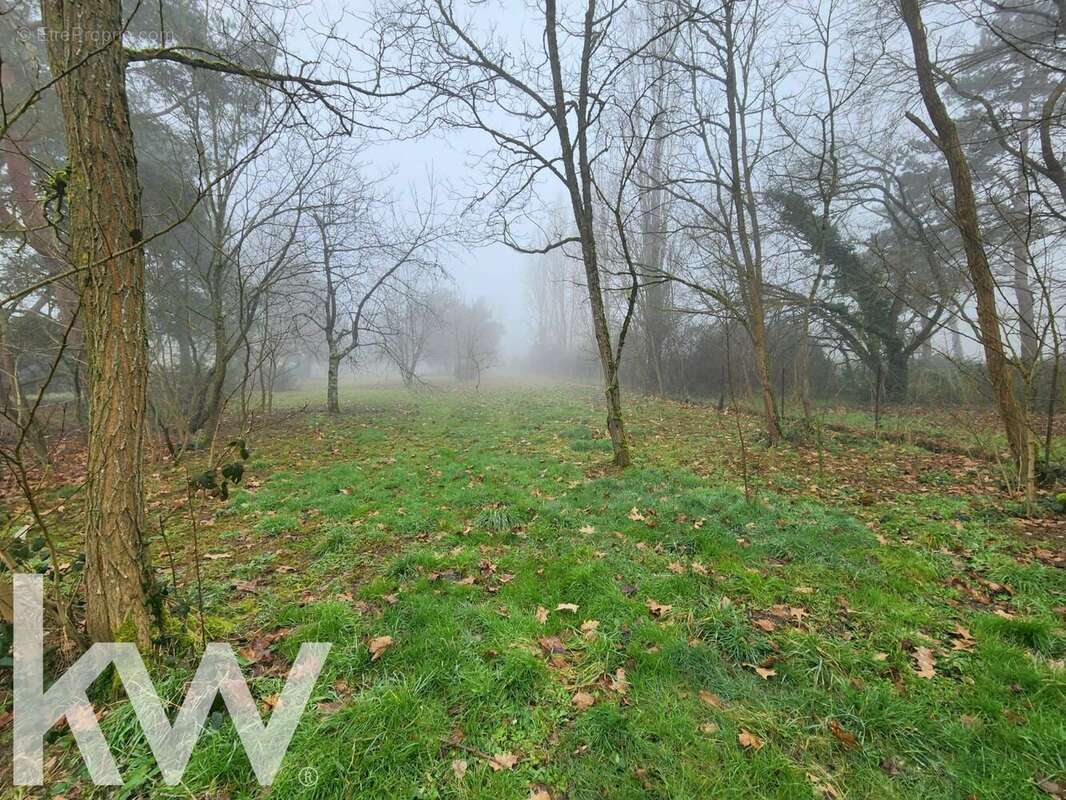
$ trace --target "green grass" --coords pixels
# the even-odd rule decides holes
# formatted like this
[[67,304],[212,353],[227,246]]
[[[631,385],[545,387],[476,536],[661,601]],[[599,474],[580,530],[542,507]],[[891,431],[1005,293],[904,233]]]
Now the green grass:
[[[829,442],[822,471],[809,450],[753,448],[755,496],[749,503],[740,488],[734,425],[710,410],[642,400],[629,407],[637,463],[623,473],[607,468],[601,416],[585,393],[546,389],[421,395],[363,390],[337,419],[316,414],[254,440],[258,489],[238,491],[203,532],[209,550],[234,554],[208,564],[208,615],[238,643],[284,628],[273,649],[280,664],[291,662],[301,641],[331,641],[334,647],[270,795],[284,800],[347,798],[526,798],[543,787],[555,798],[1039,798],[1035,779],[1066,777],[1066,644],[1060,616],[1065,587],[1061,571],[1028,558],[995,498],[963,492],[951,467],[906,480],[913,452],[906,444]],[[134,797],[262,797],[226,714],[213,716],[180,787],[163,786],[127,705],[118,702],[103,724]],[[249,663],[253,694],[264,699],[280,690],[278,671]],[[953,578],[1009,584],[1011,592],[975,602]],[[926,646],[936,655],[935,678],[918,677],[911,651]],[[175,698],[193,666],[154,670]],[[67,734],[50,746],[67,769],[77,763]],[[494,770],[483,754],[517,755],[515,768]],[[261,588],[251,596],[232,587],[232,577],[258,578]],[[394,643],[373,662],[366,643],[386,634]],[[594,696],[593,706],[580,711],[571,699],[580,691]],[[763,740],[759,750],[740,746],[741,731]],[[552,655],[540,641],[557,636],[566,650]],[[864,483],[849,473],[860,463],[868,466]],[[957,624],[973,637],[958,648]],[[833,729],[855,737],[849,747]],[[656,616],[650,603],[672,607]]]

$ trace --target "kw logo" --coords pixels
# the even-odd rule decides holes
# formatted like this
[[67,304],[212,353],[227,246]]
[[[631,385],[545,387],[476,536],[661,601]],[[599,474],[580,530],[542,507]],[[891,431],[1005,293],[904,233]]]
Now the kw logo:
[[95,785],[122,785],[122,779],[86,693],[90,685],[110,666],[114,665],[167,785],[179,783],[217,694],[221,694],[259,783],[267,786],[274,779],[330,649],[330,643],[303,643],[290,671],[279,700],[264,726],[231,647],[222,643],[209,643],[174,722],[170,723],[136,646],[129,643],[96,643],[45,692],[43,685],[43,579],[40,575],[18,574],[14,576],[15,623],[14,628],[14,725],[13,748],[14,780],[15,785],[41,785],[44,734],[65,715]]

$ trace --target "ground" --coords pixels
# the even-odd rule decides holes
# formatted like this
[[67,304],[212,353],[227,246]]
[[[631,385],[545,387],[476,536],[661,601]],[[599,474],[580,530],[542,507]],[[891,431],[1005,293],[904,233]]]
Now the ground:
[[[193,553],[200,552],[205,637],[235,644],[264,713],[272,706],[301,641],[332,641],[332,650],[272,790],[258,788],[226,715],[217,713],[201,739],[180,787],[163,786],[129,706],[118,697],[104,704],[102,722],[127,783],[114,797],[441,798],[978,798],[1059,798],[1066,783],[1066,580],[1054,502],[1044,497],[1029,523],[1005,490],[992,436],[953,434],[936,415],[890,419],[876,433],[867,414],[828,410],[815,434],[771,448],[759,440],[757,418],[662,400],[633,399],[627,407],[636,465],[615,471],[593,388],[498,387],[488,391],[349,390],[342,415],[283,414],[253,433],[245,485],[225,501],[199,499],[195,546],[185,504],[185,468],[162,463],[151,475],[152,514],[168,513],[167,536],[151,545],[160,580],[172,586],[173,623],[194,643],[201,629]],[[48,746],[49,794],[75,798],[93,794],[67,731]],[[163,691],[178,701],[199,646],[158,659],[151,669]],[[938,432],[951,449],[929,444]]]

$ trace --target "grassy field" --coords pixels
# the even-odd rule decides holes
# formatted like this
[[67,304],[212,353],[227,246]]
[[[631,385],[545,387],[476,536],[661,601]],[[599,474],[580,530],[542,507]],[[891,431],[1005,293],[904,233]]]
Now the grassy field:
[[[128,705],[116,698],[106,708],[102,722],[127,783],[107,797],[242,798],[536,798],[1047,798],[1066,785],[1066,597],[1060,528],[1048,498],[1042,519],[1016,520],[1021,507],[1002,492],[1000,467],[976,454],[933,452],[900,438],[879,438],[859,420],[806,441],[768,448],[758,440],[758,420],[671,402],[633,399],[628,410],[637,464],[622,473],[608,467],[610,446],[591,389],[515,387],[413,394],[387,388],[348,392],[343,415],[298,414],[253,434],[246,487],[198,509],[206,637],[237,645],[265,714],[301,641],[332,641],[332,651],[272,790],[258,788],[227,716],[214,714],[179,787],[164,786]],[[190,528],[176,513],[168,525],[174,565],[162,540],[152,542],[158,574],[188,605],[187,639],[200,635]],[[94,794],[67,732],[49,744],[50,794],[74,799]],[[184,471],[161,465],[150,480],[153,512],[182,504]],[[198,647],[153,665],[159,685],[179,702]],[[740,432],[750,453],[741,459]]]

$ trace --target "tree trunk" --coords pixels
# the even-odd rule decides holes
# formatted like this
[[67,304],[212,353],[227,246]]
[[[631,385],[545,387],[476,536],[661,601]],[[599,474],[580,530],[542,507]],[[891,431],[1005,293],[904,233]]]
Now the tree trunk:
[[142,646],[150,645],[153,618],[150,600],[154,595],[143,537],[144,517],[142,466],[148,368],[141,196],[126,94],[125,61],[121,43],[122,13],[120,0],[41,0],[52,75],[73,70],[56,85],[64,121],[70,170],[68,189],[70,260],[83,271],[82,300],[89,395],[88,461],[85,494],[85,550],[86,626],[92,640],[134,639]]
[[338,383],[340,358],[331,354],[328,360],[327,383],[327,412],[333,414],[340,414],[339,402]]
[[595,337],[604,379],[604,389],[607,408],[607,427],[612,442],[613,462],[616,466],[627,467],[631,462],[628,439],[624,427],[619,380],[618,364],[614,355],[599,278],[598,265],[594,248],[590,247],[583,247],[586,276]]
[[782,434],[774,396],[765,332],[764,315],[761,299],[761,286],[752,292],[752,308],[750,328],[757,379],[760,385],[764,412],[767,426],[767,433],[771,442],[776,443],[781,439]]
[[996,305],[996,287],[982,239],[970,169],[954,122],[938,93],[933,65],[929,55],[926,34],[917,0],[901,0],[902,14],[910,35],[919,85],[925,106],[936,131],[936,143],[949,167],[954,195],[954,223],[960,232],[965,249],[968,272],[974,287],[977,304],[979,332],[986,359],[987,369],[1021,485],[1028,484],[1029,442],[1027,421],[1016,397],[1001,334],[999,314]]
[[906,402],[909,382],[909,358],[904,349],[901,342],[889,339],[886,343],[886,352],[884,380],[884,398],[887,402],[898,403]]

